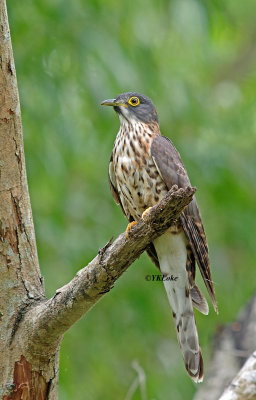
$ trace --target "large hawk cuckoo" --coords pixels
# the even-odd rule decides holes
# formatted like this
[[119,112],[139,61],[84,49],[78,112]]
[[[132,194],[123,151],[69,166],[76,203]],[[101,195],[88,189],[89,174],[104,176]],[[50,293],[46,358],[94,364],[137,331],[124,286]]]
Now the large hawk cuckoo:
[[[114,99],[103,101],[102,105],[113,106],[120,119],[120,128],[116,138],[109,166],[109,178],[111,190],[115,201],[121,208],[130,223],[136,223],[147,209],[157,203],[174,184],[183,189],[191,185],[185,168],[178,152],[170,140],[161,135],[159,125],[157,112],[151,100],[147,97],[138,93],[130,92],[119,95]],[[211,274],[207,242],[195,196],[192,201],[185,209],[176,224],[170,227],[168,231],[152,242],[147,251],[153,261],[160,269],[162,274],[166,277],[173,275],[178,279],[164,280],[165,289],[171,306],[179,343],[187,371],[195,382],[201,381],[203,377],[203,363],[193,308],[195,307],[204,314],[208,314],[208,304],[195,283],[195,262],[197,262],[214,307],[217,313],[217,307]]]

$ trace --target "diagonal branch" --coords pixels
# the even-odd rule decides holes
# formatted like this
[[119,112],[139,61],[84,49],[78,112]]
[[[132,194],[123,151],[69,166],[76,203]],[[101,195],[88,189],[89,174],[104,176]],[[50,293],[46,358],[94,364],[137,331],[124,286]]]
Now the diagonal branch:
[[[231,383],[233,377],[240,374],[240,370],[251,353],[255,351],[256,343],[256,295],[255,293],[248,303],[237,316],[236,320],[223,327],[219,327],[218,331],[215,335],[213,342],[213,357],[210,364],[209,364],[205,382],[198,390],[192,400],[215,400],[220,398],[225,388],[231,385],[230,388],[234,388]],[[256,383],[256,372],[247,377],[250,379],[254,377]],[[256,400],[256,386],[254,395]],[[240,396],[243,400],[248,398]],[[241,388],[244,388],[243,384]]]
[[33,352],[38,344],[48,347],[50,347],[58,342],[65,331],[87,312],[104,294],[110,291],[116,281],[123,273],[142,253],[153,240],[165,232],[173,221],[177,219],[184,208],[191,201],[196,189],[189,187],[185,189],[179,189],[175,185],[156,206],[152,207],[144,219],[140,220],[137,225],[132,228],[129,233],[129,238],[123,233],[115,240],[113,244],[108,243],[86,267],[80,270],[68,284],[56,291],[55,296],[32,309],[26,316],[24,326],[30,331],[29,340],[29,346]]
[[232,381],[229,387],[225,390],[223,394],[218,400],[255,400],[256,396],[256,350],[248,359],[242,368],[236,376]]

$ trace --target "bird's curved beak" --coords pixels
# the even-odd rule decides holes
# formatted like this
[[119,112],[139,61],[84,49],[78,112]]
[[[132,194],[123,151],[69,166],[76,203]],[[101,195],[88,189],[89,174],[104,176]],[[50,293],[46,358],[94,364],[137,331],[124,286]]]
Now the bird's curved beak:
[[116,101],[116,99],[109,99],[107,100],[106,100],[102,102],[101,101],[101,105],[106,106],[113,106],[113,107],[117,106],[121,106],[128,107],[126,104],[119,102]]

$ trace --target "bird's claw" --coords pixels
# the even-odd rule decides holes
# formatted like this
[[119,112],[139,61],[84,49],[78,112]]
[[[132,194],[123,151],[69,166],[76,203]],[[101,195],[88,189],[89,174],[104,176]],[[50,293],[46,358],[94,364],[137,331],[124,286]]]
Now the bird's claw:
[[142,214],[142,218],[144,222],[145,220],[145,218],[149,212],[152,207],[148,207]]
[[126,235],[127,240],[129,237],[129,232],[131,228],[137,224],[137,221],[134,221],[132,222],[127,225],[126,232],[125,231]]

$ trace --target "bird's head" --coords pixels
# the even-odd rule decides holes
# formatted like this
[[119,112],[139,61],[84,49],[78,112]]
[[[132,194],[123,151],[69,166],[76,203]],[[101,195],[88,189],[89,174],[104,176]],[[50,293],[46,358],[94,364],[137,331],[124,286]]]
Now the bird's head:
[[157,122],[158,124],[158,115],[155,107],[151,100],[146,96],[136,92],[127,92],[117,96],[115,99],[111,99],[103,101],[100,105],[109,106],[113,106],[115,111],[118,113],[121,122],[125,122],[125,120],[129,122],[142,122],[146,123]]

